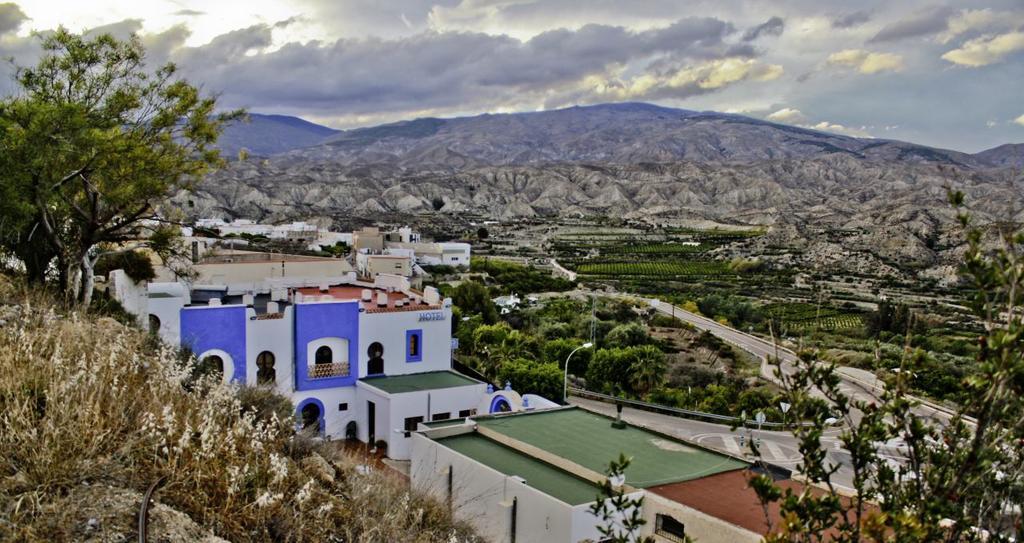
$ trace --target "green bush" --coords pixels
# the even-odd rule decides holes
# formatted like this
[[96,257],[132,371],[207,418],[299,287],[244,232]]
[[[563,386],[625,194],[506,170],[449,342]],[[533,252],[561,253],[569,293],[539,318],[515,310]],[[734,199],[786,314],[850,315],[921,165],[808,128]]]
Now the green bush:
[[535,362],[524,358],[519,358],[502,365],[498,373],[498,378],[501,383],[510,382],[515,390],[521,394],[537,394],[550,400],[560,402],[562,398],[563,382],[563,373],[556,364]]
[[453,304],[458,307],[466,314],[475,314],[480,315],[484,322],[488,324],[492,324],[498,321],[498,313],[494,304],[486,287],[480,283],[475,281],[465,281],[457,286],[452,293]]
[[630,347],[642,345],[650,343],[651,339],[647,332],[645,327],[637,323],[628,323],[619,325],[614,328],[604,337],[603,343],[607,348],[624,347]]
[[94,274],[106,276],[111,272],[121,268],[129,278],[136,282],[152,281],[157,276],[151,261],[143,251],[130,251],[105,254],[100,256],[94,268]]
[[474,272],[486,273],[497,282],[496,290],[500,294],[516,293],[522,295],[537,292],[559,292],[573,289],[577,285],[573,282],[562,278],[552,276],[549,272],[530,267],[512,263],[490,259],[473,258],[471,262],[470,270]]

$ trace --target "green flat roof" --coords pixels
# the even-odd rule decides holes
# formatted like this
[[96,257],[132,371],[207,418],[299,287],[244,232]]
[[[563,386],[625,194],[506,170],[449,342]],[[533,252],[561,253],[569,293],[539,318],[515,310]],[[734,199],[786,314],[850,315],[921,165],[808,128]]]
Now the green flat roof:
[[618,459],[620,452],[634,460],[626,471],[626,483],[641,488],[694,479],[718,473],[748,467],[745,462],[682,442],[672,438],[629,425],[623,429],[611,428],[612,419],[577,408],[568,408],[541,412],[474,419],[479,425],[554,454],[598,473],[605,473],[610,461]]
[[599,493],[599,489],[589,482],[478,434],[474,432],[438,439],[438,442],[451,449],[506,475],[514,475],[524,478],[526,484],[570,505],[577,505],[594,502]]
[[452,371],[439,371],[393,376],[364,378],[360,381],[391,394],[403,393],[481,384],[477,381]]

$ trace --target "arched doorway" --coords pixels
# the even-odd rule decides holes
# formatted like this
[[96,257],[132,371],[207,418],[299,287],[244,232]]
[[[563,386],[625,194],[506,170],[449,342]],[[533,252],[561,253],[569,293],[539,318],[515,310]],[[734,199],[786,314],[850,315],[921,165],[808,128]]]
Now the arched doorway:
[[493,398],[491,403],[489,413],[503,413],[512,411],[511,405],[507,399],[503,396],[499,395]]
[[200,367],[201,372],[205,375],[215,375],[223,377],[224,373],[224,361],[222,357],[218,355],[209,355],[202,359]]
[[319,406],[315,402],[311,402],[304,405],[300,411],[300,418],[302,430],[311,432],[319,435],[322,430],[320,421],[322,412]]
[[158,336],[160,331],[161,325],[161,321],[157,315],[153,314],[149,314],[148,317],[149,333],[155,336]]
[[256,360],[257,368],[257,384],[264,385],[272,385],[276,383],[275,357],[270,351],[263,351],[258,355]]
[[367,375],[379,375],[384,373],[384,362],[382,357],[384,352],[383,345],[378,342],[373,342],[368,348],[367,353],[369,360],[367,366]]

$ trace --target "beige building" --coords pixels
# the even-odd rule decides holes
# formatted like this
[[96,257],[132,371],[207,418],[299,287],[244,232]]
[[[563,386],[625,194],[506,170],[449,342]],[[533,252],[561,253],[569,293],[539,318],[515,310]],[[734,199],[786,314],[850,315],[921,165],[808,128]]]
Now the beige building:
[[364,249],[356,252],[356,265],[357,271],[360,276],[370,278],[375,277],[380,274],[392,274],[410,278],[413,274],[413,262],[411,257],[407,255],[376,254]]
[[361,250],[367,250],[377,252],[383,251],[384,247],[385,237],[378,227],[365,227],[360,230],[353,232],[352,237],[352,243],[354,251],[358,253]]
[[[214,254],[201,257],[198,263],[193,264],[192,268],[198,275],[193,284],[219,284],[226,285],[256,283],[262,283],[272,279],[293,278],[342,277],[353,271],[351,265],[343,259],[236,250],[222,250]],[[178,280],[168,268],[158,267],[155,282],[172,282]]]

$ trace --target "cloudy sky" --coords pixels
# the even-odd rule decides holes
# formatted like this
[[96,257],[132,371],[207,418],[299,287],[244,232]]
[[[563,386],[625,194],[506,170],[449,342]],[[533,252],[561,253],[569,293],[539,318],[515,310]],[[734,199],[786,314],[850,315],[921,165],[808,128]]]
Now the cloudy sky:
[[[0,4],[0,55],[28,64],[38,52],[33,32],[64,26],[75,31],[100,30],[123,36],[137,32],[147,45],[151,62],[175,61],[191,81],[221,95],[224,105],[258,112],[292,114],[342,129],[408,118],[536,110],[615,101],[643,101],[690,109],[724,111],[849,134],[906,140],[973,152],[1007,142],[1024,142],[1024,3],[1020,0],[961,1],[879,0],[692,0],[166,0],[19,0]],[[0,67],[0,93],[11,92],[8,66]]]

